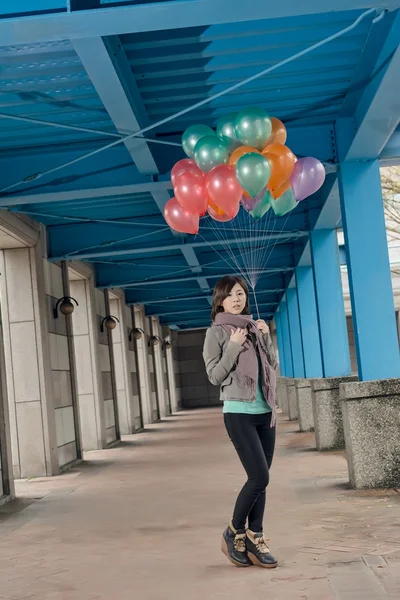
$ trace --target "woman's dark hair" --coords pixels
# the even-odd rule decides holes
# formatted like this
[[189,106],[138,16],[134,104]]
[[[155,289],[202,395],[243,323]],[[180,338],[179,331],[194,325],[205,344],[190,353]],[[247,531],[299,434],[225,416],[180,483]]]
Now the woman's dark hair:
[[218,281],[214,288],[212,309],[211,316],[213,322],[218,313],[223,312],[222,303],[229,295],[234,286],[238,284],[242,287],[246,295],[246,304],[241,314],[250,315],[249,300],[249,292],[248,287],[244,279],[238,276],[226,276]]

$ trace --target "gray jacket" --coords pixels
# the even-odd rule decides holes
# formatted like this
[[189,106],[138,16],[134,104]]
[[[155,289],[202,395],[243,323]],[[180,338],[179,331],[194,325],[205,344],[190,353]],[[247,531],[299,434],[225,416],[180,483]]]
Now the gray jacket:
[[[230,336],[226,330],[220,326],[212,326],[207,330],[203,352],[203,356],[208,377],[212,384],[221,386],[220,398],[222,401],[232,399],[236,400],[251,401],[255,400],[249,387],[244,386],[239,380],[235,371],[238,358],[244,347],[230,340]],[[277,361],[271,337],[269,334],[263,334],[262,338],[263,342],[263,348],[267,356],[268,362],[274,370],[277,366]]]

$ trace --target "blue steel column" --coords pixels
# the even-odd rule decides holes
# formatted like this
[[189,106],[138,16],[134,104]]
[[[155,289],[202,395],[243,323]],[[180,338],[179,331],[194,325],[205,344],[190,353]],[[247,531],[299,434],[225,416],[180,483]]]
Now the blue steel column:
[[296,267],[296,279],[300,319],[302,336],[305,373],[306,378],[319,378],[323,377],[323,368],[319,328],[313,271],[311,266]]
[[288,313],[286,299],[283,299],[280,304],[281,316],[281,324],[283,336],[283,344],[285,355],[285,377],[294,377],[293,368],[292,349],[288,317]]
[[279,356],[279,360],[280,374],[282,377],[286,376],[285,357],[284,348],[284,344],[282,328],[281,321],[281,313],[279,307],[275,314],[275,318],[277,338]]
[[336,230],[329,229],[314,230],[311,234],[311,244],[317,305],[323,364],[324,377],[331,377],[349,375],[351,371],[351,367],[348,337],[344,304]]
[[360,380],[373,380],[400,377],[400,357],[390,270],[379,167],[378,161],[343,163],[340,167],[339,177],[342,215],[346,247],[355,341]]
[[305,377],[305,373],[303,353],[302,338],[297,295],[297,291],[296,288],[288,288],[286,293],[289,323],[291,341],[292,345],[292,349],[293,369],[294,377],[303,378]]

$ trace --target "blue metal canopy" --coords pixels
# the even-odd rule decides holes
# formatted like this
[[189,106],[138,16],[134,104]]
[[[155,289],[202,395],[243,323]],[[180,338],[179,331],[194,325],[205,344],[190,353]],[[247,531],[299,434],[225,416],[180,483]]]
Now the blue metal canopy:
[[[298,263],[306,261],[309,233],[314,227],[335,227],[341,219],[335,170],[339,162],[379,158],[386,163],[394,163],[400,158],[400,49],[399,1],[339,0],[327,7],[317,0],[269,2],[262,0],[178,0],[167,2],[88,0],[22,0],[18,4],[5,0],[0,8],[0,207],[26,214],[48,226],[50,260],[83,260],[95,264],[98,287],[125,287],[128,303],[144,303],[148,314],[160,315],[161,322],[180,328],[203,327],[209,323],[210,298],[215,280],[230,271],[226,263],[229,254],[214,230],[203,223],[198,237],[173,234],[163,219],[162,209],[172,194],[169,173],[174,163],[184,156],[179,142],[184,129],[194,122],[214,126],[221,115],[257,104],[286,123],[289,146],[297,156],[315,156],[326,164],[328,175],[322,190],[301,204],[286,218],[269,219],[271,253],[257,285],[257,299],[262,313],[271,319]],[[169,117],[199,103],[344,29],[370,8],[376,8],[350,31],[314,51],[192,111],[168,121]],[[123,138],[159,121],[167,121],[140,137]],[[237,237],[226,235],[232,251],[238,244]],[[113,141],[120,143],[100,152]],[[91,157],[76,161],[91,152]]]

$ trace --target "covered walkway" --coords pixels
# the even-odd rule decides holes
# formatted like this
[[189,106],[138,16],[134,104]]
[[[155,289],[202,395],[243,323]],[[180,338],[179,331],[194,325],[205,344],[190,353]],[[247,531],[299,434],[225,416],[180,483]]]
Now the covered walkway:
[[229,516],[236,492],[243,479],[243,473],[224,431],[219,408],[199,411],[183,412],[146,427],[145,433],[124,437],[121,445],[115,448],[87,453],[85,462],[59,477],[33,479],[16,482],[18,499],[0,508],[0,598],[72,600],[128,599],[162,600],[166,598],[200,600],[234,598],[281,600],[398,600],[400,593],[400,490],[376,491],[354,491],[349,488],[347,465],[342,452],[316,453],[313,433],[298,433],[296,424],[280,415],[278,445],[269,497],[267,528],[273,550],[280,559],[280,568],[271,572],[254,567],[241,571],[228,564],[219,549],[219,536]]

